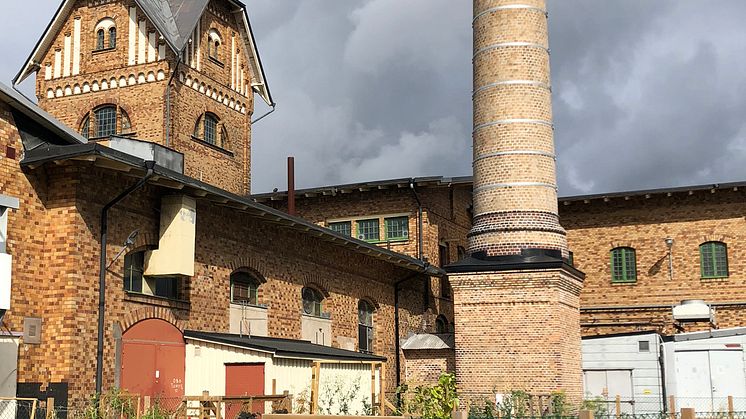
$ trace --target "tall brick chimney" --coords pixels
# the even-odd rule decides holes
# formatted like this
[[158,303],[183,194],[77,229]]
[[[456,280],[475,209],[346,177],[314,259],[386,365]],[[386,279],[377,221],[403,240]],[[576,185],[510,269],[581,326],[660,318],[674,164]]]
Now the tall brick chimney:
[[454,305],[456,375],[464,398],[494,400],[494,394],[522,390],[539,395],[563,389],[571,400],[580,401],[582,397],[581,381],[579,296],[584,275],[569,264],[566,234],[559,221],[557,203],[556,170],[553,132],[547,16],[545,0],[474,0],[474,99],[474,152],[473,227],[469,235],[469,257],[446,268],[453,289]]
[[474,93],[473,97],[474,117],[473,145],[474,153],[474,220],[469,243],[470,253],[484,253],[488,256],[519,254],[526,249],[554,249],[567,258],[567,243],[565,233],[559,222],[557,202],[556,170],[553,133],[547,17],[544,0],[474,0]]

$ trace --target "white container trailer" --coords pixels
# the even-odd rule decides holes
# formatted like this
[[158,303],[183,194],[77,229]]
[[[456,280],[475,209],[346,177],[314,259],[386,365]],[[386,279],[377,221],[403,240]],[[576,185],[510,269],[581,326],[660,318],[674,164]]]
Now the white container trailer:
[[637,333],[621,335],[592,337],[584,338],[582,342],[582,358],[585,400],[605,400],[607,410],[613,414],[616,410],[616,397],[620,397],[622,413],[633,414],[660,412],[664,410],[664,395],[660,355],[660,336],[655,333]]
[[728,396],[733,397],[734,411],[746,411],[746,373],[743,348],[746,343],[746,328],[727,329],[679,334],[674,336],[673,340],[664,344],[665,371],[668,394],[675,396],[677,409],[687,407],[693,408],[699,412],[724,412],[728,410]]

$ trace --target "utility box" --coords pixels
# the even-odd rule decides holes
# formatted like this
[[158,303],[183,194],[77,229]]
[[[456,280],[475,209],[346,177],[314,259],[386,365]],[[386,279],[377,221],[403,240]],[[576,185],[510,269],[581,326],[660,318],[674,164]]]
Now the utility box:
[[710,306],[701,300],[686,300],[673,308],[673,318],[678,321],[705,321],[714,322],[714,313]]
[[[12,256],[5,253],[0,253],[0,313],[2,313],[10,309],[11,296],[12,268]],[[2,319],[2,314],[0,316]]]
[[196,202],[194,198],[183,195],[163,197],[161,205],[160,236],[158,249],[146,252],[145,259],[144,276],[194,276],[194,268],[196,232]]

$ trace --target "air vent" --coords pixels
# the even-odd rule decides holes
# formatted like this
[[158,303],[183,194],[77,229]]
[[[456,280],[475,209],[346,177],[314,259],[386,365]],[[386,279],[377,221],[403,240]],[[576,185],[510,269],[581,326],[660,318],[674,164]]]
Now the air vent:
[[673,308],[673,314],[674,320],[681,321],[705,321],[714,322],[714,314],[712,308],[703,301],[701,300],[686,300]]

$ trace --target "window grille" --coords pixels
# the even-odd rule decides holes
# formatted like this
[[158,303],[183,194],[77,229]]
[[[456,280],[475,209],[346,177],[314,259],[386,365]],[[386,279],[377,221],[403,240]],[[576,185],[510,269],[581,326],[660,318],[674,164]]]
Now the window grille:
[[362,240],[369,241],[380,241],[379,219],[370,219],[368,220],[361,220],[357,222],[357,230],[358,238]]
[[621,283],[626,282],[636,282],[637,277],[636,270],[636,255],[634,249],[627,247],[613,249],[611,253],[612,277],[612,282],[617,282]]
[[724,278],[729,276],[727,254],[727,247],[725,243],[719,242],[708,242],[700,245],[700,254],[701,276],[703,278]]

